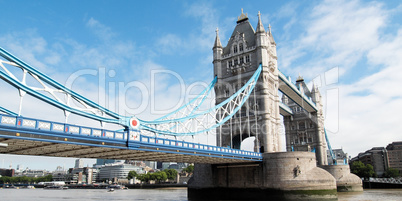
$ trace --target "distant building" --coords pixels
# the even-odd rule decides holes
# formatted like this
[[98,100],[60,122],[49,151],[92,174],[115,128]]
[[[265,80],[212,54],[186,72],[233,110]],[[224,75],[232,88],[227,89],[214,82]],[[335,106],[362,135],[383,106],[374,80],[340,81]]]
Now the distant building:
[[355,161],[360,161],[365,164],[369,164],[372,165],[377,176],[382,176],[388,168],[389,167],[388,163],[387,150],[383,147],[373,147],[373,148],[363,153],[359,153],[358,156],[355,157],[351,159],[351,163]]
[[121,162],[121,160],[109,159],[97,159],[96,161],[96,165],[99,166],[105,165],[108,164],[112,164]]
[[145,166],[151,167],[150,164],[151,166],[150,162],[145,161],[147,162],[132,160],[127,160],[123,163],[128,164],[130,164],[134,166],[141,167],[147,167]]
[[334,162],[331,155],[328,149],[327,151],[327,155],[328,165],[333,165],[335,161],[336,163],[337,164],[348,164],[349,158],[348,154],[343,151],[343,149],[333,149],[333,152],[335,156],[335,160]]
[[157,169],[157,162],[153,161],[145,161],[145,165],[153,169]]
[[139,174],[145,173],[141,167],[139,167],[129,164],[112,164],[110,165],[106,165],[100,168],[98,180],[101,181],[109,180],[110,181],[117,179],[127,179],[128,173],[133,170],[137,172]]
[[27,169],[24,170],[20,172],[15,176],[19,176],[36,177],[43,177],[52,173],[48,172],[50,171],[44,170],[32,170],[27,168]]
[[83,160],[81,159],[76,159],[74,168],[83,168]]
[[87,183],[90,184],[96,181],[97,169],[89,167],[86,167],[82,168],[70,168],[65,178],[66,183],[75,184]]
[[63,168],[65,167],[58,166],[54,172],[52,174],[53,181],[66,181],[67,173],[67,171]]
[[163,162],[159,162],[158,160],[157,164],[156,169],[162,169],[163,167]]
[[397,141],[399,142],[394,142],[388,145],[387,145],[386,149],[388,157],[389,168],[393,168],[398,169],[400,174],[402,174],[402,141]]
[[13,169],[5,169],[1,168],[0,171],[0,175],[3,176],[13,177],[15,173],[15,170]]

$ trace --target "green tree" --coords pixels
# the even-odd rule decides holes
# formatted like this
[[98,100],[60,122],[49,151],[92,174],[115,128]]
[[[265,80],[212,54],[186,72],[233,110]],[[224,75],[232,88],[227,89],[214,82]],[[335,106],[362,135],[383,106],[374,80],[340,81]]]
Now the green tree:
[[168,177],[166,173],[167,172],[162,171],[161,172],[149,173],[149,172],[146,174],[142,174],[138,175],[137,179],[143,182],[148,182],[152,180],[155,181],[162,182],[160,181],[165,181]]
[[162,172],[165,172],[167,176],[167,179],[174,180],[176,177],[178,173],[175,169],[166,169]]
[[15,184],[13,183],[17,183],[18,179],[17,177],[10,177],[10,183]]
[[2,176],[1,178],[0,176],[0,182],[1,184],[5,184],[10,182],[10,177],[6,176]]
[[154,179],[151,179],[159,182],[164,181],[167,181],[165,180],[169,178],[168,177],[167,173],[164,171],[160,171],[162,172],[156,172],[152,174],[152,178]]
[[142,174],[138,175],[137,179],[143,182],[148,182],[150,179],[150,173],[146,173],[148,174]]
[[392,168],[388,168],[386,172],[384,173],[384,177],[389,178],[395,178],[400,176],[399,171],[398,169]]
[[368,164],[366,165],[360,161],[356,161],[351,164],[351,172],[362,178],[367,178],[375,176],[375,173],[372,165]]
[[131,179],[135,177],[138,177],[138,175],[136,171],[133,170],[129,172],[127,178],[128,179],[130,180]]
[[194,169],[194,167],[195,166],[191,165],[187,167],[182,170],[182,172],[193,173]]
[[20,182],[22,183],[26,183],[24,184],[30,183],[30,178],[26,176],[22,176],[21,178],[20,176]]
[[53,181],[53,176],[50,174],[44,177],[45,182],[48,182]]

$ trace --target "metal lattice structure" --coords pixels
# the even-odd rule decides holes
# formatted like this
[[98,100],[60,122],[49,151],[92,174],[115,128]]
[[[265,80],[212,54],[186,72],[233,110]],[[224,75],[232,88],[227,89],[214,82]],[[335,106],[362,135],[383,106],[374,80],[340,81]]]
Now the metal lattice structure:
[[[72,113],[99,121],[118,124],[125,125],[129,118],[120,115],[107,109],[64,86],[51,78],[8,52],[2,48],[0,48],[0,54],[5,60],[0,59],[0,78],[7,82],[19,90],[20,98],[20,104],[18,114],[20,116],[22,106],[23,98],[27,93],[36,98],[60,109],[65,112],[66,120],[67,121],[69,114]],[[22,76],[18,77],[10,68],[19,68],[22,72]],[[11,111],[6,111],[9,115]],[[28,83],[28,76],[30,81]]]
[[[20,98],[19,111],[16,113],[5,108],[0,107],[0,111],[9,114],[19,116],[21,113],[23,98],[27,93],[32,96],[64,111],[66,124],[70,113],[72,113],[102,122],[117,124],[127,128],[133,128],[158,134],[177,136],[195,135],[210,131],[223,124],[233,116],[242,106],[248,98],[255,87],[261,71],[261,65],[247,83],[237,92],[220,104],[206,110],[201,110],[201,106],[212,90],[218,78],[216,78],[195,98],[175,111],[162,117],[152,121],[143,120],[118,114],[102,106],[67,88],[48,76],[0,47],[0,54],[5,60],[0,59],[0,78],[13,86],[19,90]],[[18,76],[13,68],[21,69],[22,75]],[[133,119],[139,122],[139,125],[133,125]]]
[[[172,135],[194,135],[207,132],[223,124],[227,121],[238,111],[239,111],[250,95],[254,88],[261,72],[262,67],[260,66],[246,84],[238,91],[230,97],[216,106],[205,111],[198,112],[199,105],[193,106],[189,113],[186,114],[174,112],[171,116],[167,116],[164,118],[153,121],[141,121],[141,128],[145,130],[161,134]],[[183,115],[181,118],[169,118],[176,114]],[[210,89],[214,86],[210,85]]]

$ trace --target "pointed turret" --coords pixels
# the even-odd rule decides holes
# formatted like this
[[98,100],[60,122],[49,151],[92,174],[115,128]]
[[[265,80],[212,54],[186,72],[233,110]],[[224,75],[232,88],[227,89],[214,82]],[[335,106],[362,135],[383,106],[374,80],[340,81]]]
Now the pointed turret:
[[317,86],[316,86],[314,82],[312,88],[311,93],[312,101],[317,104],[317,103],[321,103],[321,95],[319,91]]
[[315,88],[317,88],[314,82],[313,81],[311,93],[315,93],[317,89],[318,92],[318,89]]
[[257,61],[257,62],[261,63],[263,67],[268,67],[269,63],[268,65],[269,60],[268,53],[269,42],[267,37],[267,33],[266,33],[263,25],[261,19],[261,14],[262,13],[258,12],[258,21],[256,30],[255,34],[256,38],[257,56],[258,54]]
[[265,33],[265,30],[263,25],[261,21],[261,15],[259,10],[258,15],[258,21],[257,28],[256,32],[259,33]]
[[271,26],[269,23],[269,28],[268,26],[269,30],[268,34],[271,44],[276,46],[276,44],[271,31]]
[[216,32],[216,37],[214,45],[213,49],[214,48],[222,48],[222,46],[219,36],[219,30],[217,27]]
[[213,55],[214,73],[214,77],[216,76],[220,77],[222,72],[222,66],[221,62],[223,50],[223,48],[220,41],[219,34],[219,30],[217,27],[216,32],[216,37],[213,49]]

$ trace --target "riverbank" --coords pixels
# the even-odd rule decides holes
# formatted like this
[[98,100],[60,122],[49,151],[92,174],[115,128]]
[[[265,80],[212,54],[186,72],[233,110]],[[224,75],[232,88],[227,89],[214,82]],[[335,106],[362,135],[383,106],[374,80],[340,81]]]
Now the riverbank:
[[367,181],[363,181],[363,188],[366,189],[402,189],[402,184],[398,183],[389,183],[377,182]]
[[[187,188],[187,184],[171,184],[168,183],[164,184],[130,184],[124,185],[126,188],[131,189],[149,189],[170,188]],[[108,185],[110,184],[89,184],[91,185],[85,184],[67,184],[69,185],[64,185],[66,186],[70,189],[105,189],[110,186]],[[21,184],[7,184],[3,186],[0,186],[2,188],[27,188],[27,186],[33,186],[36,188],[44,188],[45,186],[46,185],[33,184],[35,185]]]

